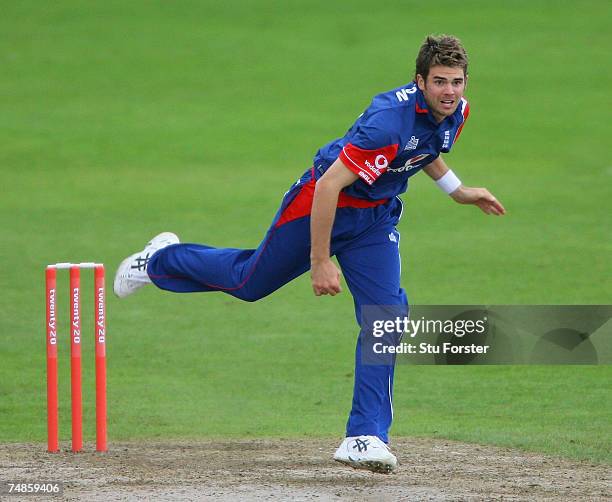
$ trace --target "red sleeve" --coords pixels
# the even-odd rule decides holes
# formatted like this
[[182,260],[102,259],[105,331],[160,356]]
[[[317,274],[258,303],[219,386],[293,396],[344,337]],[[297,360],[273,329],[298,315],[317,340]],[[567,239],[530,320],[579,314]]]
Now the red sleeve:
[[396,156],[399,144],[396,144],[373,150],[368,150],[360,148],[350,143],[348,143],[342,150],[339,156],[340,159],[347,168],[362,178],[368,185],[372,185],[380,175],[386,171],[389,164]]

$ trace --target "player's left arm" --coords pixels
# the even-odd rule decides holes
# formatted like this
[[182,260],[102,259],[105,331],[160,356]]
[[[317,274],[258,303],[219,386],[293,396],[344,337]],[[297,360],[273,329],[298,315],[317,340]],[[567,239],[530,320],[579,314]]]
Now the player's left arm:
[[[458,203],[463,204],[472,204],[477,206],[486,214],[491,214],[499,216],[504,215],[506,211],[503,205],[485,188],[469,187],[465,186],[459,182],[458,186],[448,194]],[[434,181],[439,182],[449,173],[449,169],[440,155],[436,159],[423,169]]]

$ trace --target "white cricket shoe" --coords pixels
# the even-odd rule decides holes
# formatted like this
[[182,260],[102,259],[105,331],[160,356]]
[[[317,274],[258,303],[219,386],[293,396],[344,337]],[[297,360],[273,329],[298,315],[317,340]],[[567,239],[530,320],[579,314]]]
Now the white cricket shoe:
[[180,243],[179,239],[174,233],[168,232],[164,232],[154,237],[145,247],[142,251],[133,254],[122,261],[117,270],[114,280],[113,290],[116,296],[120,298],[127,297],[151,282],[146,270],[150,257],[157,251],[170,245]]
[[376,436],[356,436],[354,437],[346,437],[341,444],[334,455],[334,460],[357,469],[365,469],[374,472],[387,474],[393,471],[398,464],[397,459],[390,451],[387,445]]

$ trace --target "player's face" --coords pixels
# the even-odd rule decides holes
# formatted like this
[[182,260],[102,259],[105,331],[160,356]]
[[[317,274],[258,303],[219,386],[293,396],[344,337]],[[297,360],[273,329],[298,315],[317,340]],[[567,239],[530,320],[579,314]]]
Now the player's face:
[[453,114],[459,104],[464,92],[466,86],[467,80],[462,68],[442,66],[439,65],[431,67],[426,81],[421,75],[417,75],[417,83],[419,88],[423,93],[426,102],[430,111],[438,122],[441,122],[444,118]]

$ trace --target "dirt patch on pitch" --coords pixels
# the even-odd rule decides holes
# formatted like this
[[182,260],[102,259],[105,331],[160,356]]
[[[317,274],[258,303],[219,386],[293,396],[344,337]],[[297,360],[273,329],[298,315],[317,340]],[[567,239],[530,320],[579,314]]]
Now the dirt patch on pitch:
[[[210,499],[226,501],[247,500],[423,500],[598,500],[610,497],[611,471],[610,466],[576,462],[513,450],[438,440],[405,438],[394,440],[392,446],[401,464],[395,474],[385,475],[353,470],[330,460],[337,443],[332,440],[215,440],[191,442],[147,442],[111,443],[109,453],[101,454],[90,452],[74,455],[67,451],[48,455],[41,444],[20,444],[0,445],[0,480],[5,481],[61,481],[65,483],[63,500],[183,500]],[[32,502],[40,497],[28,497]]]

